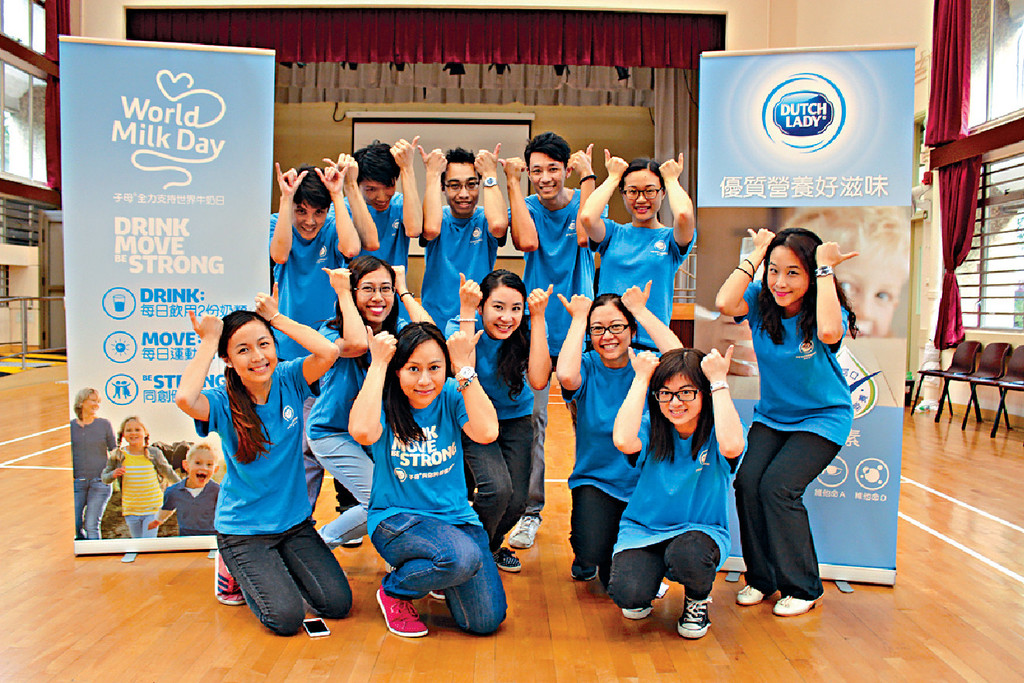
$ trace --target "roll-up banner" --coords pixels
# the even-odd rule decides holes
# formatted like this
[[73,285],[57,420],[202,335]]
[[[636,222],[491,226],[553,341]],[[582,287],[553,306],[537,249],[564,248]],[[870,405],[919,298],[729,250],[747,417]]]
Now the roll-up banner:
[[[127,552],[216,547],[213,535],[182,535],[174,514],[156,528],[158,538],[147,538],[154,502],[176,478],[188,478],[182,461],[196,435],[193,422],[174,406],[174,396],[183,369],[199,344],[188,313],[222,315],[239,308],[252,308],[254,294],[270,287],[266,239],[272,153],[274,56],[272,51],[60,37],[63,191],[69,396],[71,405],[93,388],[100,401],[96,420],[109,422],[116,442],[121,424],[132,415],[148,434],[149,447],[144,460],[97,462],[97,449],[73,448],[77,520],[75,553]],[[223,471],[223,464],[211,479],[199,477],[204,505],[215,505],[216,482]],[[136,466],[124,510],[121,503],[126,481],[115,466]],[[90,437],[78,422],[79,443],[103,441],[104,423]],[[207,380],[208,387],[223,382],[222,364],[216,360]],[[159,496],[147,467],[156,471]],[[168,462],[174,476],[167,471],[154,449]]]
[[[836,241],[843,252],[859,251],[860,255],[836,267],[836,275],[855,312],[861,332],[857,339],[845,338],[838,355],[850,387],[855,415],[852,432],[836,458],[807,488],[804,495],[823,579],[894,584],[905,377],[913,142],[914,49],[905,46],[862,49],[820,49],[749,53],[704,53],[700,67],[698,194],[701,227],[700,262],[719,274],[718,281],[699,289],[695,343],[702,349],[736,347],[730,382],[741,416],[748,425],[759,393],[757,361],[752,351],[749,326],[714,313],[714,292],[731,270],[753,248],[747,229],[802,227],[815,231],[824,241]],[[726,570],[744,569],[735,514],[731,527],[733,546]]]

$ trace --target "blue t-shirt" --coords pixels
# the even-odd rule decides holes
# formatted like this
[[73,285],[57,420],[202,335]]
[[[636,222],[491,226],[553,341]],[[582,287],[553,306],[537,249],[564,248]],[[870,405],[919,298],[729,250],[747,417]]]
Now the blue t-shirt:
[[221,437],[226,466],[216,512],[215,527],[220,534],[251,535],[280,533],[307,519],[312,513],[306,486],[301,442],[303,402],[313,394],[303,375],[303,358],[278,363],[273,372],[270,392],[266,403],[255,407],[269,441],[269,451],[247,464],[241,464],[234,458],[238,448],[238,439],[232,421],[227,391],[223,386],[202,391],[210,403],[209,421],[195,420],[196,432],[203,437],[214,431]]
[[[348,432],[349,415],[352,403],[359,391],[366,376],[366,364],[359,358],[343,358],[339,357],[319,381],[320,394],[313,406],[306,423],[306,432],[309,438],[318,439]],[[318,331],[329,340],[335,343],[340,336],[339,331],[324,324]]]
[[449,377],[440,393],[428,407],[412,411],[415,420],[426,436],[425,440],[402,444],[394,436],[382,411],[380,419],[384,431],[372,448],[374,468],[367,520],[368,532],[371,536],[380,522],[396,514],[409,513],[435,518],[453,525],[471,524],[481,526],[479,518],[468,501],[461,436],[468,417],[462,395],[457,390],[457,381]]
[[[650,228],[636,227],[630,224],[619,224],[609,219],[604,219],[606,233],[603,241],[596,245],[596,250],[602,257],[596,294],[609,293],[622,294],[631,286],[643,287],[649,279],[652,285],[647,307],[657,318],[667,325],[671,320],[675,274],[689,253],[697,235],[683,248],[676,242],[672,228]],[[651,348],[657,347],[647,330],[640,326],[636,338],[638,343]]]
[[220,485],[211,480],[206,483],[198,495],[194,496],[186,488],[186,478],[165,489],[162,510],[176,510],[179,531],[179,536],[211,535],[216,533],[214,526],[215,513],[220,489]]
[[468,279],[479,283],[493,269],[499,245],[504,243],[504,239],[500,241],[489,232],[483,208],[478,206],[470,218],[460,219],[453,216],[450,207],[446,206],[442,209],[441,233],[432,241],[420,240],[425,249],[424,275],[422,289],[422,305],[438,325],[460,314],[459,289],[461,272]]
[[[383,211],[378,211],[372,206],[367,203],[367,208],[376,226],[379,243],[379,249],[372,251],[364,249],[360,252],[360,256],[367,254],[374,256],[392,265],[406,266],[408,261],[409,245],[409,239],[405,232],[403,217],[404,198],[402,193],[396,192],[393,196],[387,208]],[[349,207],[347,198],[344,204]]]
[[[546,290],[553,283],[552,301],[556,301],[559,293],[569,300],[574,293],[593,298],[595,269],[593,253],[590,249],[580,247],[577,242],[576,219],[580,204],[580,191],[573,190],[572,198],[566,206],[556,211],[550,211],[542,205],[537,195],[527,197],[525,202],[536,227],[539,246],[537,250],[525,253],[524,281],[529,293],[538,288]],[[572,319],[562,305],[550,305],[546,312],[549,352],[551,356],[558,355]]]
[[[749,320],[760,377],[760,398],[754,408],[753,420],[780,431],[804,431],[816,434],[838,445],[844,445],[852,427],[853,411],[849,387],[836,356],[839,344],[834,349],[824,343],[814,334],[809,342],[804,342],[798,327],[799,315],[781,319],[785,335],[781,344],[775,344],[764,330],[757,301],[763,283],[759,279],[748,285],[744,297],[750,311],[736,320]],[[848,326],[848,312],[842,308],[844,337]]]
[[[287,260],[284,264],[273,263],[273,277],[278,286],[278,306],[281,313],[292,319],[315,329],[324,321],[334,317],[337,296],[322,268],[336,269],[345,265],[345,258],[338,249],[338,236],[333,212],[329,212],[322,228],[312,239],[307,240],[292,226],[292,246]],[[283,361],[306,356],[309,352],[287,336],[275,330],[278,358]],[[270,220],[271,242],[277,222],[278,214],[272,214]]]
[[[499,351],[504,340],[493,339],[485,331],[476,344],[475,368],[481,386],[494,406],[499,420],[517,418],[532,414],[533,410],[534,395],[524,371],[524,384],[522,390],[511,398],[509,394],[509,386],[498,374]],[[444,334],[449,337],[460,329],[457,319],[448,320]],[[476,317],[476,331],[484,328],[479,313]],[[524,315],[524,321],[529,319]]]
[[719,569],[728,556],[730,548],[729,519],[729,501],[733,467],[719,450],[716,432],[713,428],[707,442],[700,448],[696,461],[691,456],[691,437],[684,439],[673,429],[674,456],[672,460],[654,461],[649,450],[650,428],[649,415],[644,415],[639,434],[642,446],[637,463],[640,473],[636,487],[622,515],[618,537],[613,553],[650,546],[694,530],[703,532],[714,540],[720,551]]
[[576,403],[576,452],[575,464],[568,480],[570,490],[586,483],[621,501],[628,501],[633,492],[639,473],[615,446],[612,439],[612,429],[616,415],[636,373],[630,364],[620,368],[608,368],[595,350],[583,354],[580,371],[582,380],[579,388],[574,391],[562,390],[563,399]]

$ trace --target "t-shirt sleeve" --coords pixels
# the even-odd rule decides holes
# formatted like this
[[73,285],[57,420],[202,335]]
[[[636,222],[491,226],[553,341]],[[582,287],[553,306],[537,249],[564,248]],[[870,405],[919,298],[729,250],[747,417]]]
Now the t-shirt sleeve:
[[580,370],[581,382],[579,387],[575,390],[571,390],[564,388],[561,389],[563,400],[567,403],[580,398],[585,395],[590,371],[588,359],[588,354],[584,353],[581,359]]
[[303,374],[303,363],[308,354],[301,357],[280,363],[279,366],[282,380],[286,382],[293,387],[303,401],[308,398],[314,395],[314,387],[307,383]]
[[214,432],[220,434],[225,427],[233,430],[233,425],[230,418],[230,410],[227,393],[225,388],[202,390],[202,395],[206,396],[209,404],[209,415],[206,421],[195,419],[194,422],[197,433],[200,437],[205,437]]
[[680,245],[674,238],[670,240],[673,246],[675,252],[681,260],[685,259],[693,249],[697,239],[697,230],[695,226],[691,240],[686,245]]
[[466,409],[463,394],[457,390],[458,382],[454,379],[450,378],[446,380],[443,390],[453,410],[457,425],[460,430],[465,428],[468,423],[468,413]]
[[590,244],[590,248],[603,256],[609,248],[614,237],[620,228],[619,224],[612,220],[607,218],[603,218],[605,229],[605,235],[603,240],[599,243],[589,240]]
[[744,300],[747,304],[748,308],[748,313],[740,316],[735,316],[736,323],[749,319],[751,325],[753,326],[758,317],[756,313],[758,309],[758,296],[762,288],[762,282],[756,279],[748,284],[743,296]]
[[173,485],[164,490],[162,510],[175,510],[175,506],[173,501],[174,493],[178,486]]
[[649,415],[646,410],[642,417],[638,437],[641,442],[641,447],[638,453],[634,454],[626,454],[628,460],[636,467],[641,467],[648,457],[648,451],[650,440],[650,420]]

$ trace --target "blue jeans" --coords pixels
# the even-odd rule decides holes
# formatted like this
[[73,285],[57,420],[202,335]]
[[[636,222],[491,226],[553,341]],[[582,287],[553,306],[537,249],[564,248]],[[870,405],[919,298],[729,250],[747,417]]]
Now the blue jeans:
[[491,551],[500,549],[505,536],[519,520],[527,505],[531,474],[531,443],[533,436],[530,416],[499,420],[499,433],[496,441],[486,444],[478,444],[463,434],[462,442],[465,460],[473,476],[476,487],[473,506],[490,539]]
[[110,497],[112,490],[111,486],[102,482],[101,478],[74,478],[74,495],[76,534],[76,538],[83,538],[90,539],[100,539],[100,521],[107,502]]
[[217,534],[218,547],[225,564],[242,589],[247,604],[263,624],[278,635],[293,635],[300,630],[305,614],[304,601],[318,616],[334,619],[344,618],[351,608],[352,594],[345,575],[333,554],[316,531],[311,520],[307,520],[281,533],[257,535],[237,535]]
[[409,600],[423,597],[431,590],[444,591],[448,607],[458,626],[468,632],[482,635],[496,631],[505,618],[507,607],[505,593],[489,548],[487,534],[480,525],[454,525],[429,517],[406,513],[398,513],[380,522],[371,536],[371,541],[381,556],[394,570],[385,576],[382,585],[384,592],[394,598]]
[[327,437],[308,440],[309,446],[319,462],[328,472],[350,492],[359,504],[347,509],[337,518],[321,527],[319,532],[329,547],[335,547],[342,543],[356,539],[366,534],[367,507],[369,499],[373,473],[373,464],[363,448],[346,432]]
[[156,538],[158,533],[159,528],[149,529],[148,526],[158,516],[154,513],[145,515],[123,515],[129,530],[131,538]]

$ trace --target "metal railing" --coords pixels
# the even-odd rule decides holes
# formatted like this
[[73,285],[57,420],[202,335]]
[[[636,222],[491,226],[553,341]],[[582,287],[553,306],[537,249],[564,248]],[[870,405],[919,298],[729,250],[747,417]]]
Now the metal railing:
[[[52,296],[48,297],[0,297],[0,362],[14,358],[21,358],[21,370],[26,370],[29,353],[45,353],[66,352],[66,342],[63,332],[64,322],[63,297]],[[44,338],[61,344],[49,346],[40,343]],[[13,353],[6,353],[10,349],[20,349]],[[59,315],[59,320],[53,319]],[[52,304],[59,301],[59,305]],[[60,330],[58,335],[56,328]]]

